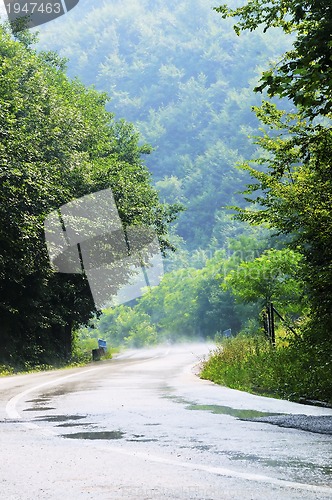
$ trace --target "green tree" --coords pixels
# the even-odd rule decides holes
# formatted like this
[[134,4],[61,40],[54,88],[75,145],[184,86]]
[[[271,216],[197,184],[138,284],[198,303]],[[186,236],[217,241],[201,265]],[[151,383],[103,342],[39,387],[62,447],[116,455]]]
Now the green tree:
[[64,62],[52,53],[37,54],[31,47],[26,37],[24,43],[13,39],[5,28],[0,26],[1,61],[0,74],[0,132],[1,136],[0,157],[0,235],[1,255],[0,259],[1,361],[17,363],[25,359],[37,362],[70,356],[74,328],[87,321],[95,311],[89,287],[84,275],[67,275],[55,273],[51,270],[46,249],[43,227],[44,219],[51,211],[76,198],[106,188],[111,187],[124,225],[148,225],[157,231],[163,251],[171,246],[167,238],[167,224],[175,217],[176,208],[160,204],[157,193],[150,183],[150,175],[141,158],[141,154],[148,152],[148,147],[138,145],[138,136],[131,125],[115,121],[114,116],[105,109],[108,96],[87,88],[77,80],[69,80],[64,71]]
[[272,302],[281,307],[283,311],[301,314],[304,300],[303,293],[303,284],[299,278],[301,263],[301,255],[289,249],[277,250],[273,248],[262,253],[262,255],[249,262],[243,262],[226,276],[224,285],[226,289],[230,289],[237,299],[246,303],[257,303],[262,307],[266,307]]
[[101,336],[108,341],[109,346],[142,347],[146,345],[152,345],[156,343],[158,339],[157,329],[155,325],[151,323],[151,318],[147,313],[140,311],[136,308],[123,305],[104,310],[100,320],[95,322],[93,329],[90,329],[89,335],[97,338]]
[[332,193],[331,159],[332,133],[331,125],[332,79],[331,7],[329,1],[307,0],[278,0],[271,2],[249,0],[244,6],[233,10],[225,6],[218,9],[224,17],[240,17],[235,29],[238,33],[242,30],[253,30],[262,25],[266,31],[270,27],[280,27],[287,33],[294,33],[293,50],[287,52],[279,65],[263,74],[262,84],[257,90],[267,89],[270,96],[288,97],[298,108],[297,113],[291,114],[279,110],[269,101],[255,111],[264,125],[263,135],[257,139],[262,153],[255,166],[249,164],[245,166],[255,180],[248,188],[248,199],[256,205],[253,209],[240,211],[240,217],[253,223],[266,222],[283,234],[288,235],[292,244],[303,256],[302,278],[309,296],[311,308],[311,321],[305,331],[305,339],[312,356],[322,366],[331,366],[331,342],[332,304],[331,293],[332,271],[330,250],[332,242],[331,219]]
[[266,88],[270,96],[275,96],[291,98],[304,114],[311,117],[329,114],[332,110],[332,87],[331,72],[332,50],[332,15],[331,4],[329,0],[276,0],[269,2],[262,0],[248,0],[244,6],[232,10],[226,4],[215,9],[225,17],[235,17],[240,19],[234,27],[237,34],[244,30],[252,31],[263,25],[265,33],[270,27],[279,27],[287,34],[296,34],[292,50],[286,52],[280,62],[274,67],[263,73],[261,85],[255,89],[261,91]]
[[[136,341],[140,338],[140,345],[166,339],[197,338],[212,338],[219,332],[229,328],[235,333],[245,326],[248,320],[258,314],[255,307],[250,304],[236,303],[235,298],[229,289],[222,287],[225,277],[232,269],[236,270],[244,259],[252,260],[260,254],[265,246],[265,241],[247,237],[242,239],[237,245],[235,241],[229,241],[229,255],[224,251],[217,251],[212,258],[208,258],[205,251],[196,251],[191,257],[191,263],[196,264],[198,268],[190,267],[177,269],[165,274],[159,286],[147,291],[131,308],[120,306],[110,310],[103,311],[100,321],[95,324],[101,335],[109,335],[110,343],[125,344],[129,338]],[[129,326],[135,323],[135,329]],[[137,328],[140,323],[144,328]],[[156,335],[149,335],[152,330]]]
[[[332,145],[332,133],[329,127],[308,126],[296,116],[291,116],[279,111],[273,105],[267,104],[258,111],[260,118],[275,131],[279,131],[279,135],[272,137],[267,133],[256,141],[267,152],[257,163],[268,165],[268,171],[263,171],[248,164],[245,167],[257,182],[248,187],[250,196],[254,195],[259,189],[260,195],[254,199],[256,209],[240,211],[240,217],[254,224],[265,222],[276,228],[279,232],[290,236],[292,245],[304,256],[304,266],[300,272],[312,305],[313,329],[314,335],[318,339],[317,324],[323,338],[329,339],[332,310],[331,293],[331,255],[329,249],[332,243],[331,209],[332,203],[332,167],[331,163]],[[263,209],[257,210],[260,205]]]

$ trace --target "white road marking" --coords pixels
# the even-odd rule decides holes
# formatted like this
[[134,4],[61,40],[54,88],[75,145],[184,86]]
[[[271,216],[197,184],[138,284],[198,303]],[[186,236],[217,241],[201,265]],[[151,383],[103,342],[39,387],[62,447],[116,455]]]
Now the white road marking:
[[16,407],[18,402],[26,396],[31,393],[50,385],[57,385],[68,379],[82,375],[86,373],[95,371],[105,367],[95,367],[97,368],[92,368],[72,374],[60,377],[54,380],[48,381],[38,385],[30,388],[24,391],[19,393],[15,396],[11,398],[8,402],[6,406],[6,413],[10,419],[22,419],[22,415],[18,412]]
[[[33,387],[21,392],[9,400],[6,405],[6,413],[10,419],[23,419],[22,415],[18,411],[16,407],[19,401],[31,393],[36,392],[41,389],[47,386],[51,385],[51,386],[60,384],[69,379],[78,376],[95,371],[103,369],[110,365],[104,365],[93,368],[90,368],[86,370],[77,372],[76,373],[60,377],[54,380],[48,381]],[[165,357],[169,354],[169,350],[166,351],[146,359],[139,359],[131,364],[139,364],[143,362],[154,360],[161,357]]]
[[302,483],[279,479],[263,475],[243,472],[238,471],[221,467],[210,466],[202,464],[197,464],[189,462],[180,461],[176,459],[168,458],[148,453],[127,451],[122,448],[112,447],[102,447],[109,452],[119,453],[128,456],[134,456],[146,461],[165,464],[168,465],[193,470],[199,470],[217,475],[256,482],[266,483],[284,488],[288,488],[319,493],[332,494],[332,488],[325,486],[321,486]]

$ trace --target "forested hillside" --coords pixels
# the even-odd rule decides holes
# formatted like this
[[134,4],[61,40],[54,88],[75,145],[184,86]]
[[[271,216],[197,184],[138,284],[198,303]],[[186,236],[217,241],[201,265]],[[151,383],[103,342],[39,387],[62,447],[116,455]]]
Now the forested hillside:
[[165,277],[161,286],[142,299],[134,309],[125,306],[107,311],[90,335],[107,337],[111,344],[122,343],[141,345],[167,338],[199,335],[205,338],[230,327],[236,333],[252,319],[253,330],[257,324],[257,303],[248,307],[237,306],[230,290],[221,290],[226,273],[241,263],[258,257],[273,244],[281,247],[283,242],[270,240],[268,230],[255,231],[242,223],[230,219],[228,205],[246,206],[242,193],[249,179],[248,174],[236,167],[237,163],[256,154],[256,146],[248,136],[258,134],[259,121],[250,108],[261,103],[261,97],[252,93],[263,68],[278,58],[291,43],[278,31],[268,34],[259,32],[238,37],[235,33],[231,21],[220,22],[220,16],[213,10],[214,2],[201,0],[174,2],[129,1],[123,9],[123,3],[117,0],[113,2],[80,2],[79,6],[62,19],[40,27],[38,48],[55,50],[68,59],[68,72],[72,77],[79,76],[85,83],[107,92],[110,97],[109,107],[117,117],[132,121],[142,140],[148,143],[155,149],[146,161],[162,200],[182,203],[185,208],[176,223],[173,234],[177,252],[169,257],[166,269],[175,272]]
[[40,32],[39,47],[59,51],[60,55],[68,58],[68,72],[72,77],[77,76],[86,84],[94,84],[98,90],[106,91],[111,99],[109,108],[116,116],[133,122],[140,133],[141,140],[150,143],[155,150],[146,161],[163,200],[183,203],[187,209],[179,219],[177,231],[186,241],[189,249],[207,247],[213,236],[219,246],[223,245],[228,222],[224,216],[227,205],[245,203],[239,192],[244,186],[247,175],[234,168],[237,162],[252,155],[255,148],[247,135],[257,133],[258,122],[250,106],[259,103],[261,98],[253,94],[252,90],[268,61],[276,59],[290,43],[278,31],[271,34],[256,33],[237,36],[234,32],[230,21],[220,22],[220,17],[211,9],[216,3],[212,0],[157,1],[131,0],[124,4],[118,0],[110,2],[81,0],[78,6],[63,18],[38,28]]

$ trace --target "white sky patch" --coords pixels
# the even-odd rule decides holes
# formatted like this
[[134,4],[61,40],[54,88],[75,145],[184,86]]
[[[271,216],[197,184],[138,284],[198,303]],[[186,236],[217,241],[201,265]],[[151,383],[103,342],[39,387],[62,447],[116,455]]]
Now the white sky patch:
[[3,23],[7,21],[8,21],[7,11],[6,10],[5,5],[3,0],[0,0],[0,22]]

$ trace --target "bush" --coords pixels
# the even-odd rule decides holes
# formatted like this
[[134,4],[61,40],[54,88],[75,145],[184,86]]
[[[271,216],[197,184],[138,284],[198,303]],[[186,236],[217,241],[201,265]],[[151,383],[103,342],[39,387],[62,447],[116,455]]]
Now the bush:
[[320,400],[332,403],[332,389],[331,385],[332,375],[332,363],[321,351],[321,346],[315,347],[307,343],[304,338],[294,339],[288,343],[283,341],[274,350],[262,335],[250,336],[241,334],[234,338],[224,340],[211,355],[209,359],[204,363],[200,376],[205,379],[209,379],[216,383],[240,390],[298,401],[302,398]]
[[0,376],[5,376],[12,375],[14,373],[14,369],[13,368],[6,365],[0,365]]

